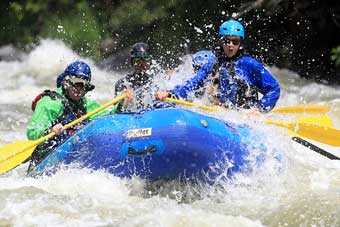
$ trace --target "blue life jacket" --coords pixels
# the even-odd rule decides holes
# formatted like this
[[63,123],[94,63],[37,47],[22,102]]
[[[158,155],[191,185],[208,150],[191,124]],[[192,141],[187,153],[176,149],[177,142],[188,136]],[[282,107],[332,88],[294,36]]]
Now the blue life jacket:
[[[220,101],[223,103],[230,101],[232,105],[242,108],[258,107],[260,111],[267,112],[273,109],[280,96],[280,88],[277,81],[264,67],[260,62],[248,56],[244,56],[234,61],[225,61],[221,63],[219,70],[219,82],[218,91],[220,95]],[[262,94],[262,98],[258,101],[258,92]]]
[[[230,60],[223,58],[219,63],[220,66],[219,71],[219,76],[218,93],[216,96],[222,103],[227,104],[229,103],[236,108],[245,108],[258,107],[260,111],[267,112],[273,109],[280,96],[280,88],[277,81],[264,67],[261,63],[248,56],[237,58]],[[207,80],[208,76],[213,72],[214,64],[213,62],[208,62],[190,79],[182,86],[177,86],[170,92],[178,97],[183,98],[187,98],[188,93],[194,90],[196,90],[203,86]],[[258,91],[264,96],[259,100],[258,99]]]

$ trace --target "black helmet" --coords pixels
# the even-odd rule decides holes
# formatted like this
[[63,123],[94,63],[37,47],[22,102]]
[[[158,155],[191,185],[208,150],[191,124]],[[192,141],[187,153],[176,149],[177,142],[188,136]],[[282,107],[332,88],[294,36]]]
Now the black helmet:
[[149,55],[149,47],[146,43],[138,42],[140,43],[135,43],[132,47],[130,53],[130,61],[133,66],[135,62],[143,61],[147,62],[151,62],[152,61],[152,57],[153,56]]
[[131,54],[131,58],[142,57],[149,56],[148,50],[149,52],[149,47],[146,43],[138,42],[140,43],[135,43],[132,47],[130,54]]

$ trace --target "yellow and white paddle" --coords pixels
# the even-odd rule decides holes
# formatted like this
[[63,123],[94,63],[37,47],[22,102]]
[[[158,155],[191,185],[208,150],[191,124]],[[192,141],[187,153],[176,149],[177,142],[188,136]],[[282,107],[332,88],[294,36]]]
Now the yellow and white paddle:
[[279,107],[275,108],[270,112],[278,113],[297,114],[324,114],[328,112],[329,112],[330,109],[329,106],[323,105],[301,105],[299,106],[293,106]]
[[[274,108],[271,112],[277,113],[294,114],[324,114],[328,112],[329,110],[329,106],[323,105],[303,105],[299,106],[294,106],[280,107]],[[182,105],[198,107],[198,108],[210,111],[218,111],[223,109],[221,107],[213,106],[199,105],[192,102],[189,102],[184,100],[169,98],[164,99],[169,102],[172,102],[178,104],[182,104]]]
[[[47,135],[39,139],[31,141],[30,140],[26,141],[17,141],[0,147],[0,174],[8,171],[14,168],[19,165],[31,156],[37,145],[52,137],[56,135],[53,131]],[[126,97],[125,94],[116,98],[96,109],[79,118],[64,126],[63,129],[67,129],[92,116],[97,113],[120,101]]]
[[[286,128],[294,132],[300,136],[333,146],[340,146],[340,130],[332,128],[330,125],[331,119],[326,116],[318,116],[318,118],[313,117],[309,117],[299,118],[295,121],[288,123],[281,122],[272,120],[265,120],[266,123]],[[221,110],[221,107],[211,106],[202,106],[191,102],[169,98],[166,98],[166,101],[172,102],[189,106],[194,106],[205,110],[214,111]],[[315,113],[318,108],[315,106],[311,106],[311,108],[305,107],[304,108],[295,106],[295,108],[287,107],[277,108],[279,114],[280,111],[287,113],[290,111],[293,113],[302,113],[298,111],[303,111],[304,114],[308,111]],[[330,109],[323,106],[319,106],[320,112],[328,110]]]
[[[332,160],[340,160],[340,158],[325,150],[301,138],[303,137],[334,146],[340,146],[340,130],[334,129],[332,126],[332,121],[329,117],[325,116],[312,116],[310,117],[300,117],[295,121],[288,123],[280,122],[272,120],[267,120],[266,123],[286,128],[291,131],[288,132],[292,137],[293,141],[297,142],[318,153]],[[294,114],[311,113],[319,114],[329,112],[329,106],[315,105],[309,105],[305,106],[292,106],[276,108],[271,112],[280,113],[292,113]],[[166,101],[173,102],[179,104],[190,106],[194,106],[202,109],[212,111],[217,111],[222,109],[220,107],[212,106],[202,106],[191,102],[169,98],[166,98]]]
[[271,120],[266,120],[265,122],[267,123],[286,128],[303,137],[319,142],[333,146],[340,146],[340,130],[330,127],[326,125],[323,125],[318,122],[312,123],[306,123],[298,119],[294,121],[287,123]]

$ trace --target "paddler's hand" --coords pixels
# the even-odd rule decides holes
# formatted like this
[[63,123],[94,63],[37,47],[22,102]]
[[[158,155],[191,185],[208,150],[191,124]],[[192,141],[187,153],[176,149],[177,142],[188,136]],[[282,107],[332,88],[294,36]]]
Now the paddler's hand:
[[52,127],[51,131],[56,133],[56,135],[57,135],[61,134],[64,130],[63,125],[60,123],[56,124],[56,125]]
[[124,100],[125,103],[130,103],[132,102],[134,97],[134,93],[132,89],[124,89],[125,95],[126,93],[126,98]]
[[176,72],[174,71],[176,70],[170,69],[167,70],[167,75],[171,76],[172,75]]
[[218,94],[218,84],[214,84],[214,85],[208,88],[209,100],[212,104],[217,105],[222,105],[222,103],[219,98],[220,96]]
[[208,93],[210,95],[214,95],[218,93],[218,84],[216,84],[212,85],[210,88],[209,86]]
[[246,115],[253,116],[260,116],[262,114],[259,110],[258,108],[251,108],[243,111]]
[[165,100],[169,95],[169,93],[167,92],[157,92],[155,95],[156,99],[158,100],[165,101]]
[[210,102],[215,105],[219,106],[223,105],[222,104],[220,100],[216,98],[212,98],[211,100],[210,98]]

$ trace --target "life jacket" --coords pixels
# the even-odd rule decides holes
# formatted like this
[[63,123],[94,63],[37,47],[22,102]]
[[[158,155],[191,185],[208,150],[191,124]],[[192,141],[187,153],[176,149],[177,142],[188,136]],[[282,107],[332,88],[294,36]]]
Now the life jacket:
[[[72,107],[68,99],[63,96],[55,91],[46,90],[38,95],[33,101],[31,106],[33,111],[34,111],[38,102],[41,98],[45,96],[49,96],[53,100],[61,99],[64,108],[63,113],[55,120],[51,124],[53,126],[59,123],[65,125],[69,123],[86,114],[86,107],[83,103],[76,109]],[[67,129],[62,133],[47,140],[36,148],[37,151],[44,150],[52,150],[60,144],[70,136],[74,134],[74,132],[80,128],[89,121],[86,119],[81,122]],[[49,152],[44,153],[44,155],[42,158],[39,154],[39,152],[34,152],[31,158],[37,162],[41,161],[43,157],[45,157]]]
[[239,78],[235,71],[235,61],[230,61],[226,66],[228,70],[228,72],[232,79],[236,82],[237,86],[236,95],[236,107],[241,108],[248,109],[252,107],[257,105],[259,99],[258,98],[258,90],[256,87],[252,86],[243,79]]
[[[86,114],[86,107],[83,102],[82,99],[80,105],[76,108],[72,107],[72,106],[67,98],[60,94],[55,91],[47,90],[46,90],[40,94],[32,101],[32,105],[31,105],[33,112],[35,109],[36,105],[41,98],[45,96],[49,96],[52,100],[55,100],[60,99],[61,100],[64,107],[63,114],[54,121],[52,125],[55,125],[59,123],[65,125],[79,118],[85,114]],[[71,128],[67,130],[70,132],[74,132],[74,128],[73,131],[71,126]],[[85,121],[84,119],[83,124],[86,123],[86,119]],[[72,133],[68,135],[72,135],[74,133]],[[79,126],[76,128],[75,129],[79,128]]]
[[55,91],[48,90],[44,90],[42,93],[38,94],[32,102],[31,107],[31,108],[34,113],[37,104],[40,99],[45,96],[49,96],[52,100],[56,100],[58,98],[62,100],[65,99],[64,97]]
[[133,89],[134,93],[134,103],[130,105],[123,106],[121,102],[118,104],[117,113],[133,112],[137,112],[146,109],[153,108],[153,102],[154,98],[153,93],[153,89],[159,89],[152,83],[153,79],[153,74],[149,74],[145,73],[139,74],[135,72],[119,80],[115,85],[115,89],[116,95],[121,91],[127,88]]
[[258,88],[250,84],[242,78],[241,78],[236,74],[235,69],[235,65],[238,60],[243,57],[247,55],[244,50],[245,49],[239,50],[236,54],[236,55],[231,58],[226,57],[222,48],[220,48],[220,50],[216,53],[220,53],[216,56],[218,56],[218,65],[226,68],[229,75],[236,85],[235,94],[236,92],[234,107],[239,108],[249,109],[250,108],[258,105],[259,98],[258,93],[259,92]]

